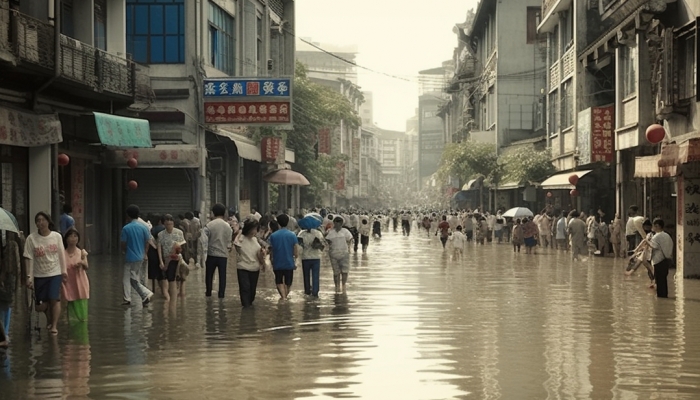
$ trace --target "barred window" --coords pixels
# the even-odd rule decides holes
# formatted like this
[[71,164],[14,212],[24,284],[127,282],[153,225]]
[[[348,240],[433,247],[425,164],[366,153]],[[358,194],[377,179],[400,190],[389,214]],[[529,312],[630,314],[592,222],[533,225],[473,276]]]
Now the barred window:
[[148,64],[177,63],[183,63],[185,56],[185,31],[184,0],[126,0],[126,40],[127,50],[136,62]]
[[562,102],[561,109],[562,114],[561,124],[563,130],[573,125],[574,122],[573,117],[573,88],[572,79],[568,79],[562,86],[562,95],[561,102]]
[[212,66],[231,76],[235,75],[235,56],[236,52],[234,31],[235,27],[234,22],[234,18],[221,8],[212,2],[209,2],[209,20],[210,54]]
[[683,100],[696,97],[697,91],[697,57],[698,59],[696,38],[697,39],[697,30],[692,30],[681,35],[677,38],[675,48],[679,50],[677,54],[678,88],[679,100]]
[[637,61],[637,47],[621,46],[620,51],[621,56],[620,58],[621,66],[620,70],[621,74],[620,78],[622,98],[626,98],[636,93]]

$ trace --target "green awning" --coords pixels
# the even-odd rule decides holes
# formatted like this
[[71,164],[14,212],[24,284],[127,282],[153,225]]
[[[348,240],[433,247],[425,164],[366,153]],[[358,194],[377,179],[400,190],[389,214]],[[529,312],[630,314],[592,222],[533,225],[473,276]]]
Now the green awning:
[[102,144],[108,146],[133,148],[137,147],[142,148],[152,148],[150,133],[150,129],[148,120],[125,117],[94,112],[96,127]]

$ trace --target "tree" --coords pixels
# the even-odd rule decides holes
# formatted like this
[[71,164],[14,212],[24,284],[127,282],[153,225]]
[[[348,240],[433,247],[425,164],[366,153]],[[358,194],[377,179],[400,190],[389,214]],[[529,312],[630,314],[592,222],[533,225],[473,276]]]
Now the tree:
[[449,144],[445,147],[437,174],[437,176],[440,182],[447,182],[449,176],[455,176],[461,181],[465,181],[476,176],[480,176],[491,179],[498,176],[499,166],[495,146],[496,145],[468,140],[461,143]]
[[523,147],[512,151],[500,157],[499,162],[503,167],[503,177],[502,182],[513,182],[524,183],[532,181],[539,181],[551,175],[556,170],[551,161],[551,152],[549,148],[541,151],[535,151],[531,148]]
[[345,160],[341,154],[318,157],[316,147],[318,131],[323,128],[333,128],[339,126],[342,120],[350,128],[356,128],[360,126],[361,120],[351,101],[340,93],[310,80],[307,74],[307,68],[302,64],[297,62],[296,66],[293,91],[293,129],[288,131],[276,130],[269,128],[263,128],[255,135],[258,142],[262,136],[274,136],[281,137],[286,142],[286,147],[295,151],[295,169],[305,175],[312,184],[301,191],[302,203],[309,204],[317,204],[320,200],[324,181],[332,185],[335,181],[335,167],[337,162]]

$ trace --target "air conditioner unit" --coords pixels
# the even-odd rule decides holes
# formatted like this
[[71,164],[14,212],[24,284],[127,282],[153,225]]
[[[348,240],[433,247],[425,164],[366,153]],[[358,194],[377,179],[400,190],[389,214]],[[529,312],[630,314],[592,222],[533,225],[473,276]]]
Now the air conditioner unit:
[[222,172],[224,164],[223,159],[222,157],[212,157],[208,159],[208,168],[210,172]]

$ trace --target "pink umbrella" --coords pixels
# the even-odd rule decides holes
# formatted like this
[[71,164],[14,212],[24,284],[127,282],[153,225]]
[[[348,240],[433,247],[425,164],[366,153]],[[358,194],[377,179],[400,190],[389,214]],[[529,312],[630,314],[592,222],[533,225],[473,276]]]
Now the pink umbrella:
[[273,171],[263,176],[263,180],[264,180],[270,183],[285,185],[290,185],[307,186],[311,184],[306,177],[300,173],[292,170],[286,169],[282,169],[280,170]]

